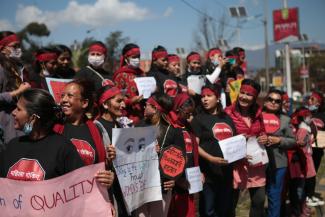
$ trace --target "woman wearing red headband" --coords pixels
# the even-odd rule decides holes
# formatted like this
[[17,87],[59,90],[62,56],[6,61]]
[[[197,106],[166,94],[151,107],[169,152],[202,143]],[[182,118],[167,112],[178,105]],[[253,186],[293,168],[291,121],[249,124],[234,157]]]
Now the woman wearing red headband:
[[[251,139],[256,142],[261,146],[264,146],[267,142],[267,136],[265,132],[262,116],[262,109],[256,102],[261,88],[259,84],[252,80],[248,79],[244,79],[241,84],[240,92],[235,103],[225,109],[227,113],[232,119],[235,125],[238,134],[243,134],[248,138],[252,137]],[[235,194],[235,208],[237,204],[240,190],[249,189],[251,201],[250,214],[251,217],[256,217],[263,216],[264,211],[265,191],[266,180],[265,167],[262,163],[254,164],[251,163],[251,156],[246,157],[248,158],[236,162],[233,169]]]
[[[94,92],[92,91],[93,87],[89,81],[79,80],[74,80],[67,84],[65,87],[61,97],[60,104],[65,115],[66,119],[65,123],[62,125],[56,125],[54,129],[56,132],[62,134],[74,144],[85,165],[88,165],[105,161],[107,158],[110,162],[115,156],[115,150],[109,148],[106,155],[105,147],[99,130],[93,122],[86,117],[86,113],[90,111],[93,104],[93,100]],[[114,173],[110,171],[102,171],[97,174],[98,179],[109,188],[112,185],[114,177]]]
[[[170,122],[176,127],[181,128],[185,145],[186,155],[186,162],[185,169],[199,166],[198,161],[198,145],[197,141],[190,124],[194,117],[195,105],[194,101],[187,93],[182,93],[177,95],[174,99],[173,111],[169,116]],[[176,217],[180,216],[187,217],[192,217],[196,215],[196,209],[194,201],[194,194],[189,194],[189,183],[185,176],[185,172],[180,178],[176,180],[176,184],[174,189],[174,193],[170,207],[169,213],[169,217]]]
[[31,84],[33,88],[38,88],[46,90],[48,90],[48,89],[45,78],[48,77],[52,77],[56,78],[57,77],[55,73],[56,73],[57,61],[58,56],[55,50],[50,48],[41,48],[36,52],[35,57],[34,68],[34,72],[31,76],[30,81],[31,79]]
[[97,91],[102,87],[103,82],[105,82],[105,79],[110,79],[107,72],[103,69],[103,64],[104,66],[105,59],[107,56],[107,50],[106,45],[99,41],[96,41],[89,46],[88,53],[88,65],[84,68],[83,68],[78,72],[76,74],[75,78],[78,79],[85,79],[90,81],[94,84],[96,92]]
[[157,85],[157,90],[162,93],[165,93],[172,97],[175,97],[177,93],[178,86],[176,81],[175,80],[174,76],[170,75],[170,74],[167,67],[168,67],[168,55],[167,51],[164,47],[160,46],[158,46],[152,50],[152,61],[150,71],[148,72],[148,76],[152,76],[155,78]]
[[288,163],[287,154],[287,150],[291,148],[295,145],[295,140],[290,123],[290,118],[282,113],[282,91],[275,89],[273,89],[268,92],[264,102],[263,115],[263,120],[266,132],[268,136],[268,142],[266,145],[266,147],[269,159],[269,163],[267,169],[267,183],[266,188],[268,200],[268,217],[273,217],[280,216],[281,207],[282,197],[281,199]]
[[[172,98],[167,95],[163,93],[157,92],[152,95],[147,101],[145,106],[144,115],[144,120],[137,126],[157,126],[158,130],[158,134],[157,139],[158,142],[157,147],[157,152],[159,156],[162,150],[172,145],[178,146],[183,151],[185,146],[183,138],[181,129],[175,128],[176,127],[170,123],[168,116],[173,107],[173,103]],[[175,185],[175,180],[165,177],[161,174],[162,191],[163,201],[152,202],[144,205],[135,211],[134,216],[148,216],[167,217],[168,212],[172,195],[172,190]]]
[[[323,110],[324,98],[322,93],[321,92],[313,91],[307,102],[308,108],[311,111],[313,123],[316,125],[318,131],[324,131],[325,129],[325,114]],[[307,199],[307,205],[324,205],[324,201],[317,197],[316,197],[315,193],[316,181],[316,176],[306,180],[306,194],[308,198]],[[312,156],[315,167],[317,174],[324,152],[323,148],[325,144],[319,144],[317,140],[316,140],[312,148],[313,152]]]
[[310,111],[306,108],[300,108],[293,113],[291,117],[291,123],[294,128],[296,139],[296,145],[293,150],[288,152],[288,156],[290,177],[289,192],[291,212],[292,216],[310,216],[310,211],[306,205],[306,202],[312,203],[314,201],[306,201],[306,193],[305,189],[306,179],[316,176],[316,173],[312,157],[312,149],[311,145],[315,140],[315,135],[317,134],[317,130],[316,126],[312,123],[312,115]]
[[200,216],[231,216],[233,213],[233,185],[232,165],[228,164],[226,160],[223,159],[223,155],[219,145],[219,141],[236,135],[236,130],[232,119],[224,112],[220,100],[221,86],[210,84],[202,87],[201,98],[202,112],[195,116],[191,124],[195,133],[199,138],[200,167],[205,178],[203,189],[200,195]]
[[3,128],[4,132],[4,140],[6,143],[13,138],[22,134],[20,132],[14,129],[13,124],[14,121],[11,115],[12,110],[15,108],[16,98],[18,96],[27,89],[30,88],[27,77],[27,73],[22,66],[19,60],[21,54],[20,41],[15,33],[7,31],[3,31],[5,32],[0,32],[0,102],[1,106],[0,111],[0,124]]
[[127,98],[125,102],[127,107],[126,109],[128,117],[134,121],[134,123],[138,123],[143,116],[143,108],[140,103],[144,96],[138,96],[138,92],[136,84],[134,80],[137,77],[144,76],[144,72],[140,68],[140,48],[135,44],[128,44],[124,46],[120,60],[120,68],[114,73],[113,80],[118,88],[126,90],[126,98]]

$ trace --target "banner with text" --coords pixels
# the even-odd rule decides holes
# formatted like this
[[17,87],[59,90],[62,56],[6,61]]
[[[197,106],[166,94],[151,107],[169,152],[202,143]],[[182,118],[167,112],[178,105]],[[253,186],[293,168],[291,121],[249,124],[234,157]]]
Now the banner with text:
[[274,10],[273,13],[273,18],[274,26],[273,24],[274,40],[276,42],[285,42],[296,41],[298,40],[300,35],[299,30],[299,23],[298,8],[284,8],[286,9]]
[[0,178],[0,208],[0,216],[13,217],[45,217],[55,217],[59,216],[72,217],[76,216],[81,217],[95,216],[98,217],[107,217],[112,216],[112,207],[108,197],[107,190],[95,181],[94,174],[99,170],[104,170],[104,163],[101,163],[81,168],[59,177],[53,179],[42,181],[20,181],[3,178]]

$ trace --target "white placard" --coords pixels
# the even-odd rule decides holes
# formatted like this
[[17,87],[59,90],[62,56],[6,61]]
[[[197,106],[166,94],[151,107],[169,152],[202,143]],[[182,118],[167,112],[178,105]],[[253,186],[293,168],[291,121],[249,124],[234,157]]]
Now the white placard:
[[114,144],[116,149],[116,157],[113,162],[121,189],[122,191],[127,211],[130,213],[137,208],[148,202],[162,200],[160,177],[159,169],[158,156],[156,150],[156,133],[157,131],[155,127],[139,127],[135,128],[113,128],[112,139],[112,144]]
[[202,88],[205,84],[205,77],[201,75],[192,75],[187,78],[188,88],[192,90],[196,93],[199,94],[201,94],[201,90]]
[[268,156],[266,150],[264,146],[259,144],[256,137],[249,137],[247,141],[247,155],[251,156],[251,159],[248,160],[251,165],[256,165],[261,164],[263,165],[269,162]]
[[136,77],[138,78],[134,78],[135,83],[136,83],[139,95],[144,95],[142,96],[146,99],[150,97],[152,93],[156,90],[156,81],[154,77]]
[[186,178],[190,185],[189,189],[188,190],[190,194],[193,194],[199,192],[203,190],[203,183],[202,183],[200,167],[197,166],[197,167],[186,168],[185,172]]
[[224,159],[228,161],[228,163],[231,163],[238,160],[242,159],[242,158],[246,157],[246,140],[245,136],[241,135],[237,135],[237,136],[232,137],[219,141],[219,145],[222,151],[224,158]]

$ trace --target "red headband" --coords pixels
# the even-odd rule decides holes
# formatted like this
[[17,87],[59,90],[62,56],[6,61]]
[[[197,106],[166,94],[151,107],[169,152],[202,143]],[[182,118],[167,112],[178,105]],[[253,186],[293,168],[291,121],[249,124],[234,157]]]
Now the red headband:
[[168,54],[167,51],[153,51],[152,56],[152,60],[156,60],[160,58],[167,58]]
[[316,92],[312,92],[311,97],[313,97],[317,99],[320,103],[321,105],[323,101],[323,97],[319,94]]
[[221,55],[222,53],[223,52],[219,49],[213,49],[211,50],[207,53],[206,59],[207,58],[208,59],[210,57],[216,55],[214,54],[218,54]]
[[0,42],[0,47],[2,47],[6,46],[11,43],[14,42],[20,42],[20,41],[17,35],[16,34],[12,34],[8,36],[3,38]]
[[195,53],[187,57],[187,62],[198,61],[202,60],[201,59],[200,55],[197,53]]
[[129,57],[135,55],[140,55],[140,49],[138,47],[134,47],[136,48],[133,48],[127,51],[124,55],[125,57]]
[[111,98],[116,95],[121,93],[121,90],[120,89],[116,87],[113,87],[109,89],[102,94],[99,100],[99,104],[101,105],[107,100]]
[[184,93],[181,93],[177,95],[176,96],[174,99],[174,101],[173,110],[176,111],[189,99],[190,99],[190,96],[188,94]]
[[180,58],[176,55],[171,55],[173,56],[168,56],[168,63],[175,62],[180,62]]
[[242,92],[242,91],[247,93],[255,97],[255,99],[258,95],[258,94],[257,90],[253,87],[249,85],[241,85],[240,92]]
[[165,110],[158,104],[159,103],[155,101],[153,97],[151,97],[147,100],[146,104],[147,103],[155,107],[159,112],[164,113],[165,113]]
[[58,57],[56,53],[50,52],[46,52],[48,53],[44,53],[37,55],[36,56],[36,60],[40,62],[47,62],[52,60],[56,60]]
[[235,56],[228,56],[225,58],[232,59],[237,59],[237,57]]
[[107,49],[103,46],[99,44],[94,44],[89,47],[89,52],[98,52],[106,55]]
[[206,87],[202,89],[201,94],[202,97],[206,95],[214,95],[218,97],[219,97],[219,93],[218,95],[216,92],[209,88]]

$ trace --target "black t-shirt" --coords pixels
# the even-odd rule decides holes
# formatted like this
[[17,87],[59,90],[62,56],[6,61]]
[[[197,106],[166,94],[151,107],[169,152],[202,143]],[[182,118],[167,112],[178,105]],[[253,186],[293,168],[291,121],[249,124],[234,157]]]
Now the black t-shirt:
[[[78,72],[76,73],[75,78],[78,79],[85,79],[93,83],[94,86],[96,91],[100,89],[102,86],[103,79],[101,78],[107,79],[111,79],[111,78],[110,74],[103,69],[102,68],[96,69],[90,66],[88,66],[83,68]],[[97,74],[99,74],[103,77],[101,77]],[[94,72],[95,71],[97,72]]]
[[158,89],[159,92],[168,94],[168,95],[173,97],[176,96],[178,89],[178,85],[174,76],[170,75],[168,71],[164,70],[160,70],[155,67],[154,67],[148,72],[147,76],[151,76],[155,78]]
[[68,123],[64,125],[64,130],[63,135],[67,138],[73,143],[77,150],[85,165],[89,165],[94,164],[99,162],[98,159],[98,154],[97,152],[95,143],[92,137],[89,129],[87,125],[85,124],[84,124],[77,126]]
[[35,141],[30,140],[28,136],[17,137],[8,143],[5,150],[0,153],[0,177],[6,177],[12,179],[28,181],[39,181],[54,178],[65,174],[83,166],[84,165],[74,146],[64,137],[54,133],[52,133],[47,136],[39,140]]
[[101,116],[98,120],[104,127],[106,130],[108,134],[111,141],[112,141],[112,129],[114,128],[118,128],[118,125],[113,121],[108,121],[104,119]]
[[[220,117],[216,115],[212,115],[207,113],[202,113],[193,118],[192,125],[193,130],[200,140],[199,146],[205,151],[210,154],[217,157],[223,157],[223,155],[219,145],[219,141],[236,135],[236,129],[233,122],[230,117],[226,114]],[[218,166],[210,163],[204,159],[200,157],[200,167],[202,171],[208,178],[214,179],[224,177],[228,174],[228,178],[231,174],[231,165],[222,166]]]

